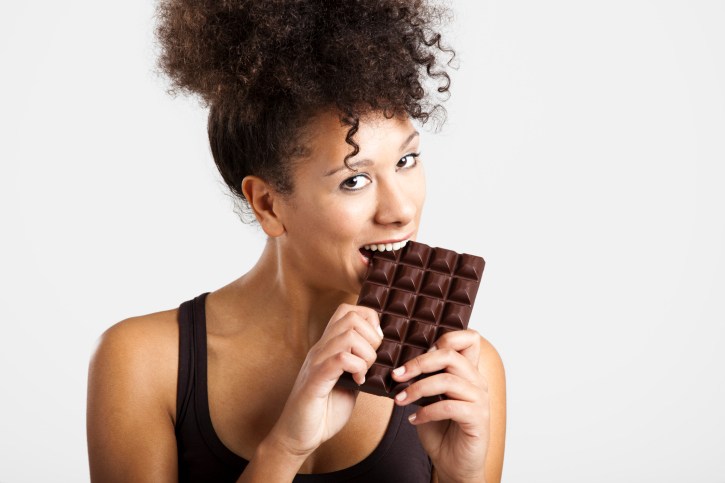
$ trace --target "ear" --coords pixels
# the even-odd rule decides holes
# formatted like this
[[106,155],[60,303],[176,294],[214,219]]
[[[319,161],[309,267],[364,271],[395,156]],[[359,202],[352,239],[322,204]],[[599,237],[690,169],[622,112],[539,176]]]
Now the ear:
[[245,177],[242,181],[241,187],[244,195],[255,214],[257,220],[262,228],[268,236],[273,237],[281,236],[285,231],[283,224],[276,209],[275,203],[280,199],[279,193],[272,188],[268,183],[259,177],[250,175]]

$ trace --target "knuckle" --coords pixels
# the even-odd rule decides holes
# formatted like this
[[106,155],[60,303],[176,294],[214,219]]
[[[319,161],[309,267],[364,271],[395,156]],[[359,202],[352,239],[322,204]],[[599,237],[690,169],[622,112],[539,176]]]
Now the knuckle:
[[345,326],[350,326],[354,324],[356,315],[354,312],[348,312],[339,319],[339,323]]
[[347,313],[350,317],[359,318],[360,316],[359,306],[351,306],[348,312]]
[[338,315],[338,320],[342,319],[350,313],[350,306],[347,304],[345,304],[344,303],[339,305],[336,311]]
[[456,357],[457,353],[458,352],[454,350],[449,348],[442,348],[444,349],[440,349],[440,353],[444,359],[445,361],[450,362]]
[[350,318],[354,319],[356,321],[363,321],[364,319],[360,313],[356,310],[353,310],[349,312],[349,314]]
[[455,409],[454,404],[450,401],[446,400],[442,405],[442,409],[441,407],[442,412],[446,415],[451,415],[454,413]]
[[358,313],[354,313],[352,317],[353,317],[354,324],[359,327],[363,327],[365,325],[369,325],[368,321],[362,316]]
[[456,377],[449,373],[445,373],[441,376],[443,376],[443,383],[447,385],[453,385],[456,381]]
[[339,305],[339,309],[345,310],[350,311],[348,310],[353,310],[355,306],[348,303],[342,303]]
[[360,309],[361,313],[365,314],[374,318],[378,318],[378,312],[373,309],[369,307],[363,306],[358,306]]

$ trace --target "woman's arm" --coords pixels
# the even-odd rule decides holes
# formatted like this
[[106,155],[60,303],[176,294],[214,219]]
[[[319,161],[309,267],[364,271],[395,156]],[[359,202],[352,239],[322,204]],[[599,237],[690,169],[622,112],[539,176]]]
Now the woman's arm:
[[[490,437],[485,460],[485,483],[497,483],[501,482],[504,455],[506,428],[506,390],[505,371],[501,358],[492,344],[481,336],[481,352],[478,366],[479,372],[487,379],[490,405]],[[440,483],[436,470],[433,468],[431,483]]]
[[125,320],[111,327],[101,337],[89,365],[87,411],[87,436],[91,481],[96,482],[177,482],[177,452],[174,428],[176,383],[178,367],[178,328],[175,320],[160,313]]
[[506,388],[505,371],[501,358],[492,344],[481,336],[481,353],[479,363],[479,372],[484,375],[488,383],[488,392],[490,400],[490,438],[485,461],[486,475],[486,483],[499,483],[501,480],[503,467],[506,430]]

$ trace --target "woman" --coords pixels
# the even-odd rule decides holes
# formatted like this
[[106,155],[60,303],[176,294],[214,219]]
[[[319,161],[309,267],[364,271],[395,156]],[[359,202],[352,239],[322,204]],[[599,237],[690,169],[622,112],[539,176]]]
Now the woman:
[[[495,349],[474,330],[450,332],[437,341],[436,349],[406,363],[394,377],[402,382],[421,374],[445,371],[413,383],[399,401],[334,386],[345,370],[361,384],[383,338],[377,312],[354,305],[369,261],[360,248],[372,244],[395,244],[416,238],[425,194],[425,181],[415,120],[426,122],[437,108],[425,94],[424,82],[440,80],[439,92],[448,92],[448,77],[438,60],[443,48],[433,26],[443,13],[418,1],[247,1],[227,2],[168,0],[159,5],[160,65],[177,91],[198,94],[209,108],[209,136],[213,157],[226,183],[269,238],[258,262],[250,271],[224,287],[181,304],[180,308],[127,319],[108,329],[101,338],[89,369],[88,440],[92,481],[383,481],[498,482],[501,478],[505,427],[505,389],[503,365]],[[446,393],[449,399],[421,408],[414,404],[420,397]]]

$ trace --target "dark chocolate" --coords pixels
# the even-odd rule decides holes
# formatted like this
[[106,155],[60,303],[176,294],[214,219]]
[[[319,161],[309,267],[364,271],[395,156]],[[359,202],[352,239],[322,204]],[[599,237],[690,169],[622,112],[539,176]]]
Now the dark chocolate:
[[[393,251],[373,252],[357,304],[372,308],[379,313],[384,339],[377,352],[377,360],[366,373],[366,382],[359,386],[347,371],[339,379],[336,385],[391,398],[418,380],[440,372],[423,374],[403,383],[396,382],[392,377],[391,371],[426,351],[446,332],[467,329],[485,264],[484,258],[440,248],[434,248],[422,243],[410,241],[401,249]],[[415,404],[423,406],[448,398],[444,395],[420,398]]]

